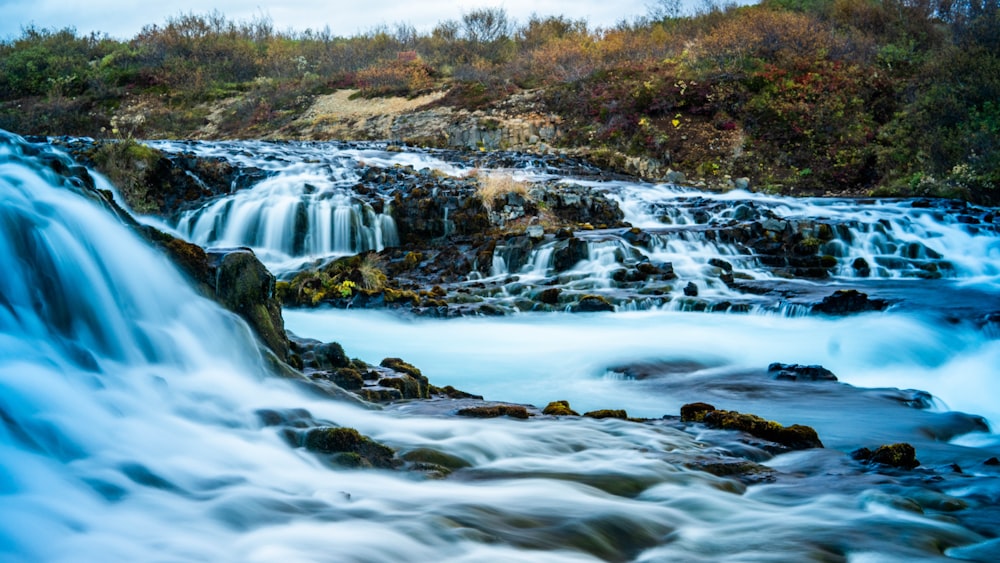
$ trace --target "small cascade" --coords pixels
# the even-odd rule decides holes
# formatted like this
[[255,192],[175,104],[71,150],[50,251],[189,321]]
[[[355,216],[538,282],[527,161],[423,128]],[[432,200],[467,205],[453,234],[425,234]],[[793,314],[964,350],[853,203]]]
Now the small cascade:
[[352,196],[337,184],[317,178],[302,178],[277,176],[268,179],[250,189],[213,202],[201,208],[184,212],[177,221],[177,229],[195,243],[205,246],[248,246],[254,249],[266,263],[280,271],[283,265],[295,259],[351,255],[370,250],[380,250],[400,243],[392,215],[376,212],[372,206]]
[[621,182],[599,187],[618,203],[629,223],[649,233],[656,240],[654,252],[666,250],[680,275],[687,262],[704,263],[704,258],[712,257],[739,262],[756,278],[771,277],[776,269],[781,277],[800,271],[813,276],[824,270],[834,277],[846,279],[869,278],[884,279],[901,278],[946,279],[997,278],[1000,274],[1000,241],[993,211],[958,202],[815,199],[789,199],[737,191],[721,194],[709,194],[667,185],[630,184]]

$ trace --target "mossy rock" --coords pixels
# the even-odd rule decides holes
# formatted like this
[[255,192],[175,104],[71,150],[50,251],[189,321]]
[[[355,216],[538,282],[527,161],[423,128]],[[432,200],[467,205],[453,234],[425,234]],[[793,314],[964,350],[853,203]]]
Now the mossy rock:
[[767,420],[753,414],[744,414],[734,411],[714,410],[704,414],[703,422],[706,426],[728,430],[738,430],[764,440],[770,441],[794,450],[817,448],[822,448],[823,445],[814,429],[810,427],[801,425],[793,425],[786,427],[776,422]]
[[339,386],[347,390],[356,391],[361,389],[364,384],[364,380],[358,371],[348,367],[344,367],[331,372],[329,379]]
[[387,403],[403,399],[402,394],[399,390],[393,388],[377,387],[364,387],[356,392],[363,400],[375,403]]
[[354,467],[363,467],[392,468],[400,464],[395,458],[394,450],[361,434],[354,428],[323,427],[312,429],[306,433],[303,446],[310,451],[323,454],[332,454],[331,461],[343,465]]
[[605,297],[597,295],[584,295],[577,304],[572,307],[573,312],[610,312],[614,311],[614,306]]
[[331,342],[318,345],[313,350],[313,361],[317,369],[327,369],[346,368],[350,362],[342,346],[336,342]]
[[612,418],[627,420],[628,419],[627,412],[621,409],[603,409],[599,410],[591,411],[583,413],[584,417],[599,419]]
[[493,405],[489,406],[483,406],[463,408],[458,410],[456,414],[460,416],[479,418],[495,418],[503,416],[520,419],[527,419],[529,414],[524,406],[514,405]]
[[408,462],[419,464],[427,464],[446,469],[449,472],[459,469],[470,467],[470,463],[460,457],[449,454],[430,448],[419,448],[402,454],[402,459]]
[[431,385],[430,388],[430,393],[433,395],[443,395],[452,399],[473,399],[482,400],[484,396],[469,393],[459,390],[450,385],[442,387],[438,387]]
[[410,364],[399,358],[390,357],[382,360],[379,366],[391,369],[397,372],[406,374],[419,379],[425,379],[420,370],[411,364]]
[[867,448],[861,448],[851,453],[851,457],[856,460],[871,464],[877,464],[892,467],[906,469],[913,469],[921,464],[915,457],[915,450],[913,446],[907,443],[896,443],[894,444],[884,445],[880,446],[873,451]]
[[386,387],[395,389],[399,391],[403,399],[417,399],[429,397],[429,390],[427,386],[421,384],[421,382],[405,374],[403,377],[387,377],[380,380],[379,385]]
[[703,422],[705,415],[709,412],[715,411],[716,409],[713,405],[701,402],[696,402],[683,405],[680,410],[680,414],[682,422]]
[[577,412],[571,409],[568,401],[562,400],[550,402],[543,410],[543,414],[555,416],[580,416]]

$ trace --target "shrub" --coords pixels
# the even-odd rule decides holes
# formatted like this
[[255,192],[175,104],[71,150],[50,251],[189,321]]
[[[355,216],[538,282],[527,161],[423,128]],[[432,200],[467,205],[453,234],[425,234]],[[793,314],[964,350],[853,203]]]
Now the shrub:
[[369,97],[400,95],[412,96],[433,86],[434,82],[432,76],[433,70],[421,61],[417,60],[411,61],[399,59],[393,61],[377,63],[356,73],[356,81],[362,96]]

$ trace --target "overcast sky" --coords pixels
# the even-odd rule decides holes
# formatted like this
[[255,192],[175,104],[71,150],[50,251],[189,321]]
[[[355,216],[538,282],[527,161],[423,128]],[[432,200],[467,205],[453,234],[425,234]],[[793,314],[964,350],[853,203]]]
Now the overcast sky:
[[[132,38],[145,24],[163,24],[169,17],[192,12],[200,14],[218,10],[231,19],[241,21],[264,15],[271,19],[276,30],[321,30],[327,25],[335,35],[349,36],[368,31],[381,24],[409,23],[422,32],[430,31],[436,23],[449,19],[459,19],[463,13],[482,7],[503,7],[512,18],[519,22],[525,22],[533,12],[542,15],[563,15],[573,19],[585,19],[594,27],[609,27],[623,20],[631,20],[646,13],[651,0],[404,0],[331,1],[311,0],[286,1],[268,0],[246,1],[226,0],[132,1],[124,0],[0,0],[0,40],[19,36],[22,28],[31,25],[41,28],[60,29],[73,26],[81,34],[98,31],[120,39]],[[700,0],[684,0],[698,7]]]

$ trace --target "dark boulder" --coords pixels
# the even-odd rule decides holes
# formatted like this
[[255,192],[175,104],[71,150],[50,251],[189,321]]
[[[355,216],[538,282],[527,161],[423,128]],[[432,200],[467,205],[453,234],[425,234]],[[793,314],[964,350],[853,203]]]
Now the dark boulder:
[[305,434],[303,446],[310,451],[321,454],[331,454],[331,461],[339,465],[358,467],[393,468],[400,464],[395,458],[394,450],[367,437],[360,434],[357,430],[350,428],[323,427],[310,430]]
[[682,421],[698,421],[698,416],[707,427],[728,430],[736,430],[744,432],[750,435],[782,446],[788,449],[797,450],[824,447],[814,429],[803,425],[784,426],[776,422],[767,420],[755,415],[739,413],[735,411],[715,410],[711,405],[704,403],[692,403],[683,406],[681,410]]
[[555,416],[580,416],[577,412],[571,409],[568,401],[562,400],[550,402],[543,410],[543,414]]
[[830,370],[818,365],[807,365],[791,364],[771,363],[768,368],[768,372],[775,380],[800,381],[838,381],[837,377]]
[[870,299],[868,295],[853,289],[848,290],[838,290],[825,298],[819,303],[813,305],[811,312],[835,316],[841,316],[855,313],[885,310],[890,303],[882,299]]
[[514,405],[491,405],[485,406],[470,407],[459,409],[456,414],[460,416],[479,418],[497,418],[503,416],[520,419],[526,419],[530,416],[527,410],[524,406]]
[[602,409],[598,410],[585,412],[583,415],[585,417],[598,419],[613,418],[627,420],[628,416],[626,410],[620,409]]
[[716,410],[713,405],[701,402],[696,402],[683,405],[680,410],[681,420],[685,422],[702,422],[706,414]]
[[248,248],[214,250],[207,252],[209,271],[209,280],[214,280],[212,287],[215,299],[226,308],[237,313],[248,323],[263,343],[283,361],[287,359],[289,343],[284,327],[280,303],[275,294],[275,278]]
[[596,295],[586,295],[575,305],[570,309],[574,312],[609,312],[614,311],[614,306],[604,297]]
[[873,451],[867,448],[861,448],[851,453],[851,457],[856,460],[869,464],[874,464],[897,468],[908,469],[913,469],[921,464],[915,457],[915,450],[913,446],[907,443],[896,443],[894,444],[884,445],[880,446]]
[[571,269],[579,262],[588,258],[589,254],[588,244],[575,236],[557,244],[552,256],[552,264],[555,271],[562,272]]

